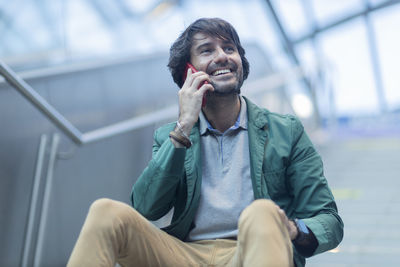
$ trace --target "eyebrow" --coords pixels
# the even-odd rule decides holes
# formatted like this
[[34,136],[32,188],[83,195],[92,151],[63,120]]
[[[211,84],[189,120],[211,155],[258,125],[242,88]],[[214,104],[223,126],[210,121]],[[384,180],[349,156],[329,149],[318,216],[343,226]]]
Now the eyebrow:
[[[205,42],[205,43],[198,45],[200,46],[195,47],[195,50],[198,51],[205,47],[211,46],[212,44],[212,42]],[[235,46],[234,42],[233,42],[229,40],[222,40],[223,44],[226,45],[231,45]]]
[[204,43],[196,47],[195,48],[196,51],[198,51],[205,47],[207,47],[213,44],[210,43],[212,42],[207,42],[205,43]]

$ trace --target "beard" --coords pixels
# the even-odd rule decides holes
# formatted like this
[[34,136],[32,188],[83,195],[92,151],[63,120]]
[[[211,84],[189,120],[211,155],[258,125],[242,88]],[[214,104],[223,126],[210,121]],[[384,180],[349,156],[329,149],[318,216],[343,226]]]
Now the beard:
[[217,96],[225,96],[235,94],[239,94],[241,93],[241,89],[243,82],[243,77],[242,73],[236,73],[236,80],[237,81],[226,84],[222,81],[223,82],[216,82],[210,81],[211,85],[214,87],[214,91],[209,93]]
[[240,83],[240,82],[233,86],[219,86],[219,85],[212,82],[210,83],[214,86],[214,91],[209,93],[216,96],[225,96],[235,94],[240,94],[241,92],[241,86],[243,82]]

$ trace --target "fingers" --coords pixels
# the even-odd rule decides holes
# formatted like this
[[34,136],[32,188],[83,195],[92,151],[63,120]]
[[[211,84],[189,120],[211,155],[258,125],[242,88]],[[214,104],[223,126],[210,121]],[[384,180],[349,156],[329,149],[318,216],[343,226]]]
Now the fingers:
[[191,69],[188,69],[187,77],[182,88],[183,89],[185,88],[190,89],[193,91],[200,89],[201,85],[206,81],[210,82],[209,81],[209,75],[202,71],[196,72],[194,73],[193,74]]
[[278,206],[277,205],[278,213],[280,216],[283,223],[287,228],[289,235],[290,239],[292,240],[296,237],[297,233],[297,229],[293,222],[294,221],[290,221],[286,214],[284,210],[283,210]]
[[283,209],[282,211],[282,209],[278,207],[278,212],[280,216],[283,223],[288,226],[289,221],[284,211]]
[[214,87],[209,83],[206,83],[202,85],[195,94],[199,94],[202,95],[207,91],[214,91]]
[[287,217],[283,209],[281,209],[276,203],[275,205],[278,211],[278,213],[280,216],[283,222],[287,219]]
[[183,96],[185,95],[190,98],[194,97],[198,100],[197,102],[202,100],[203,99],[203,95],[208,91],[214,91],[214,88],[210,83],[209,75],[202,71],[199,71],[194,73],[193,74],[191,69],[188,69],[187,76],[187,77],[179,93]]
[[285,227],[288,227],[288,230],[290,226],[289,224],[289,220],[287,216],[286,215],[285,211],[282,209],[277,205],[278,213],[280,217],[283,224],[287,226]]
[[209,83],[204,83],[205,81],[209,81],[209,77],[206,73],[201,71],[193,73],[191,69],[188,68],[187,77],[182,87],[178,92],[179,102],[179,109],[180,111],[179,120],[182,124],[186,124],[190,129],[198,119],[198,117],[202,107],[203,97],[204,93],[208,90],[214,90],[213,86]]
[[193,71],[189,68],[187,71],[187,73],[185,77],[184,78],[185,80],[181,89],[188,85],[190,82],[190,80],[189,82],[192,72]]

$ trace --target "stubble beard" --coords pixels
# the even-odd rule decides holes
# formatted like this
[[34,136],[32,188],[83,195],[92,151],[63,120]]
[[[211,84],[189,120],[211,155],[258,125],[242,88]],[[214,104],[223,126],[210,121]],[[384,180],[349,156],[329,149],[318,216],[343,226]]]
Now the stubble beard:
[[237,77],[237,81],[235,84],[223,86],[219,86],[218,84],[211,82],[211,84],[214,88],[214,90],[213,92],[209,92],[210,95],[215,95],[217,98],[218,96],[221,97],[231,95],[239,95],[241,92],[241,88],[243,83],[243,79],[242,75],[238,75],[241,77]]

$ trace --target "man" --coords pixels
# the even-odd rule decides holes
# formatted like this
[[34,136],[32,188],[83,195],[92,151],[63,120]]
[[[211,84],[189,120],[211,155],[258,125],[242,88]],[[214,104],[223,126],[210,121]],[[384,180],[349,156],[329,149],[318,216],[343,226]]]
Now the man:
[[[338,214],[335,202],[323,174],[322,162],[299,122],[293,115],[282,116],[258,107],[240,95],[240,89],[249,72],[249,65],[237,34],[233,27],[224,20],[214,19],[198,19],[186,29],[171,47],[169,66],[174,80],[181,88],[179,92],[179,117],[177,122],[168,124],[157,130],[154,135],[153,157],[133,187],[132,194],[133,209],[126,204],[106,199],[98,200],[92,205],[79,238],[69,261],[69,266],[113,266],[116,261],[126,266],[304,266],[305,258],[336,247],[343,237],[343,224]],[[174,207],[172,223],[161,230],[152,225],[148,220],[157,220],[169,212]],[[187,78],[183,80],[186,62],[191,63],[198,71],[187,70]],[[206,103],[202,108],[203,94],[206,94]]]

